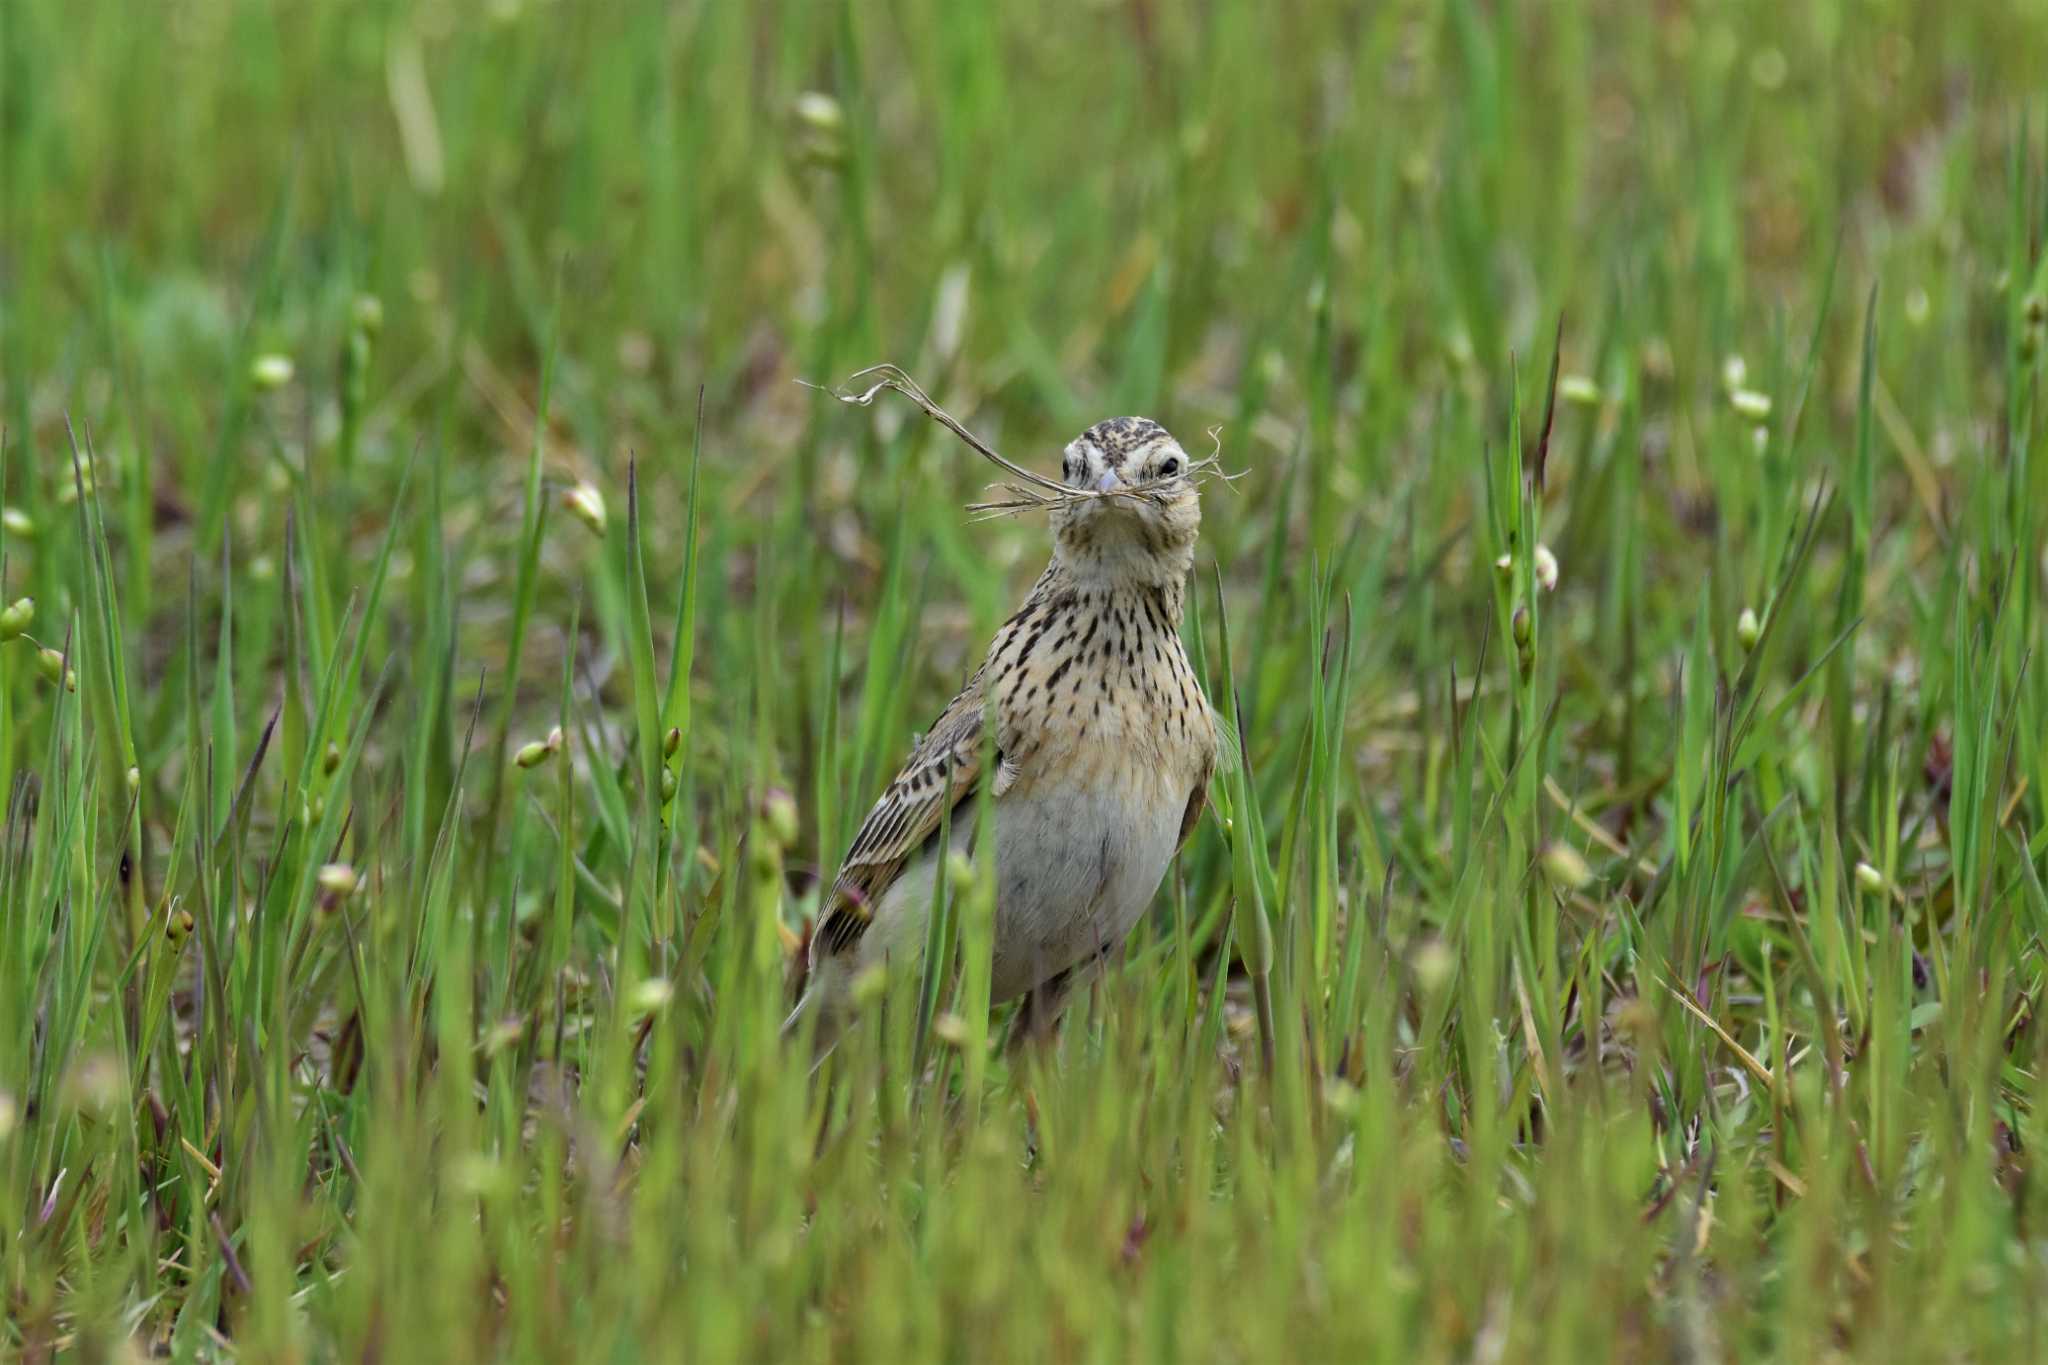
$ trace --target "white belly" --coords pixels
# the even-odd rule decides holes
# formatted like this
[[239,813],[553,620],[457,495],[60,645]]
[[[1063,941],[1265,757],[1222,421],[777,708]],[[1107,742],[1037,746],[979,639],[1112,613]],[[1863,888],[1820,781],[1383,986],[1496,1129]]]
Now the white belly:
[[[1063,971],[1118,946],[1153,899],[1175,851],[1189,792],[1148,774],[1152,779],[1078,788],[1062,784],[1021,784],[995,805],[997,899],[991,1001],[1011,1000]],[[882,899],[871,931],[860,940],[859,957],[862,968],[885,960],[914,961],[923,949],[938,859],[929,855],[908,866]],[[962,805],[952,845],[964,851],[971,834],[972,802]]]

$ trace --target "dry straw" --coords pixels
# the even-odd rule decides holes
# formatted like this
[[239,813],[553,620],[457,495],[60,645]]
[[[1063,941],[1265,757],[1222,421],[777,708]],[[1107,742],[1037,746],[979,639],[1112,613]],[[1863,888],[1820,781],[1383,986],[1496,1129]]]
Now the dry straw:
[[[937,404],[907,373],[891,363],[857,371],[842,387],[830,388],[801,380],[797,381],[849,405],[867,407],[884,389],[899,392],[988,461],[1007,473],[1014,482],[1001,481],[990,486],[1004,496],[990,501],[970,504],[967,510],[980,520],[1077,505],[1102,499],[1163,500],[1166,488],[1160,483],[1138,484],[1106,492],[1073,488],[1017,464],[993,449]],[[1239,475],[1225,473],[1220,466],[1220,428],[1209,429],[1214,448],[1208,457],[1190,462],[1188,476],[1200,482],[1214,476],[1228,483]]]

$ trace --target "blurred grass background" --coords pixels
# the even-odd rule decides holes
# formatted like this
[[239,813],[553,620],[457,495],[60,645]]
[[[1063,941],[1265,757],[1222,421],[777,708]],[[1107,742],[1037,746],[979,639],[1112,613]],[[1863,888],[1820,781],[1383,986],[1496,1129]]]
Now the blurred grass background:
[[[2048,1253],[2039,1225],[2048,734],[2041,642],[2048,5],[2000,3],[1062,4],[184,3],[132,6],[17,0],[0,13],[0,602],[33,601],[0,621],[0,1343],[25,1357],[480,1358],[1622,1359],[2039,1358]],[[886,1002],[820,1077],[775,1035],[796,943],[855,820],[1044,561],[1042,523],[968,521],[987,470],[902,404],[849,410],[797,385],[895,361],[1000,450],[1043,469],[1088,421],[1144,411],[1246,477],[1210,488],[1189,638],[1246,751],[1119,968],[1073,1010],[1053,1056],[1003,1053],[971,989],[989,887],[970,878],[955,906],[967,983]]]

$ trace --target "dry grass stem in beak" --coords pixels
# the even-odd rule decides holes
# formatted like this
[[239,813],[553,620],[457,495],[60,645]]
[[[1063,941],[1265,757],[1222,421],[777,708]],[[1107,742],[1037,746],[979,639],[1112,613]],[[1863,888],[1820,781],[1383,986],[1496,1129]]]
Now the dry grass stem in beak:
[[[1157,488],[1150,485],[1123,486],[1106,492],[1072,488],[1013,462],[982,441],[939,405],[900,367],[886,363],[855,372],[843,387],[831,388],[802,380],[796,381],[850,405],[868,407],[884,389],[902,394],[981,456],[1017,480],[991,486],[1005,496],[967,506],[976,521],[1108,499],[1149,500],[1160,496]],[[1210,434],[1218,452],[1190,464],[1189,477],[1202,477],[1214,472],[1229,481],[1237,475],[1222,475],[1218,463],[1220,429],[1212,428]]]

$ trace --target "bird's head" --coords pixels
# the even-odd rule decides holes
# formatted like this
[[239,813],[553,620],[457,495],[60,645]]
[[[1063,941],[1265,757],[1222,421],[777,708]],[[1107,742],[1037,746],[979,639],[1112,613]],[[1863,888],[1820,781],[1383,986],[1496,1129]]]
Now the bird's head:
[[1061,479],[1065,486],[1090,496],[1061,503],[1051,514],[1056,556],[1077,576],[1179,585],[1191,566],[1200,520],[1200,502],[1193,462],[1165,427],[1147,417],[1118,417],[1095,423],[1065,447]]

